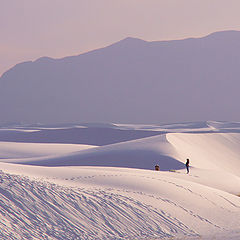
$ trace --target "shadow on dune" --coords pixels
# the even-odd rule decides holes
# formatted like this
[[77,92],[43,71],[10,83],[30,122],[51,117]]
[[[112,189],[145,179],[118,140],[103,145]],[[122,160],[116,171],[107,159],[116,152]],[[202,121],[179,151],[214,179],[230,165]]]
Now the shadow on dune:
[[137,150],[131,149],[133,150],[114,150],[106,152],[102,151],[97,151],[81,154],[49,159],[46,159],[39,161],[26,162],[22,164],[45,166],[95,166],[118,167],[134,168],[143,169],[148,169],[153,170],[157,163],[160,167],[160,171],[168,171],[172,169],[176,170],[185,168],[184,164],[171,157],[163,155],[155,151],[145,150]]
[[124,130],[109,128],[98,128],[92,127],[94,128],[78,128],[42,130],[35,132],[29,132],[9,131],[5,130],[0,132],[0,141],[26,142],[37,143],[60,143],[79,144],[83,144],[101,146],[116,143],[138,139],[158,135],[163,133],[156,131],[132,130]]

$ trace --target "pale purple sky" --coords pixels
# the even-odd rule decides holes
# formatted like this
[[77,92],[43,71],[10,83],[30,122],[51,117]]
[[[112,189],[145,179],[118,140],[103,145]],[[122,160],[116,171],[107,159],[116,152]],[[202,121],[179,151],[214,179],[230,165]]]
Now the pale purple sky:
[[16,64],[23,61],[34,60],[42,56],[47,56],[58,58],[70,55],[76,55],[86,51],[105,46],[129,36],[140,38],[146,40],[159,40],[180,39],[188,37],[200,37],[216,31],[227,30],[240,30],[240,0],[0,0],[0,76],[5,71]]

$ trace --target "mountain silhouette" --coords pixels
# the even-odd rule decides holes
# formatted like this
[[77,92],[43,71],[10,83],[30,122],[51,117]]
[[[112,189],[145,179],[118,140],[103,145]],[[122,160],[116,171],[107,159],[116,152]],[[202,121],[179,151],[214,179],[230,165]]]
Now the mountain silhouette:
[[58,59],[43,57],[35,61],[31,61],[18,64],[3,74],[0,80],[0,123],[13,122],[36,123],[80,122],[121,122],[146,123],[187,121],[218,120],[236,121],[240,119],[239,105],[240,73],[240,31],[225,31],[211,34],[205,37],[180,40],[150,42],[134,38],[127,38],[104,48],[99,49],[75,56]]

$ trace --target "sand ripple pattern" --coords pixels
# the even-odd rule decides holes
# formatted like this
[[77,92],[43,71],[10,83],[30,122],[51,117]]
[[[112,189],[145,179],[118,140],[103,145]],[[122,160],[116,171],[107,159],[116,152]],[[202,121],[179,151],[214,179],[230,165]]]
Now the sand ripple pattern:
[[0,178],[0,239],[9,239],[13,240],[28,239],[40,239],[44,240],[51,239],[63,240],[70,239],[146,239],[157,239],[168,238],[176,235],[191,236],[196,236],[198,235],[180,221],[164,211],[160,211],[149,205],[145,204],[130,197],[127,197],[117,193],[109,192],[99,189],[89,190],[64,187],[51,183],[32,180],[21,176],[6,174],[1,171]]

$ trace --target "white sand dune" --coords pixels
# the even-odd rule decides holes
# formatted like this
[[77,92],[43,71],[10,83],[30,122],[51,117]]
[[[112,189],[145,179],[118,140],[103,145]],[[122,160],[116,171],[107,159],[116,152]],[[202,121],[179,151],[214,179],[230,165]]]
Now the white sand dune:
[[72,153],[51,157],[32,158],[15,160],[11,159],[9,160],[22,163],[46,166],[80,166],[78,165],[100,166],[131,167],[149,169],[153,169],[155,164],[159,163],[161,170],[179,169],[184,168],[184,163],[186,158],[190,158],[193,166],[199,168],[205,169],[222,170],[239,176],[240,161],[238,160],[238,156],[240,156],[240,133],[207,133],[203,134],[199,133],[169,133],[152,137],[103,146],[84,150],[77,151],[77,149]]
[[57,144],[47,143],[49,144],[43,143],[34,143],[4,142],[0,142],[0,159],[5,159],[3,158],[11,159],[16,157],[17,158],[28,158],[46,156],[48,157],[53,155],[60,154],[65,154],[80,150],[92,148],[97,146],[78,144]]
[[240,133],[219,133],[197,134],[193,134],[177,133],[175,134],[168,134],[167,137],[168,141],[174,146],[179,155],[181,159],[191,158],[192,164],[196,167],[207,169],[211,169],[220,170],[234,174],[240,177],[240,171],[239,173],[240,165],[240,158],[239,160],[240,152]]
[[179,169],[184,168],[184,164],[180,162],[174,158],[176,155],[175,150],[169,143],[166,139],[166,134],[157,136],[130,141],[98,147],[80,151],[76,151],[70,154],[67,154],[51,157],[52,156],[23,159],[2,159],[2,161],[9,162],[34,165],[45,166],[103,166],[122,167],[126,167],[148,169],[153,169],[157,163],[161,163],[161,170]]
[[[183,174],[154,172],[147,170],[143,170],[112,168],[65,167],[61,168],[49,168],[26,166],[17,167],[7,164],[1,164],[4,171],[12,174],[1,173],[2,182],[0,187],[1,199],[1,210],[2,234],[18,239],[23,236],[31,236],[39,239],[43,238],[64,239],[106,239],[143,239],[160,238],[173,236],[184,237],[195,237],[221,233],[225,236],[228,232],[235,233],[240,229],[236,223],[240,221],[240,205],[239,198],[231,194],[187,180],[179,179],[176,175]],[[13,222],[19,227],[15,232]],[[18,176],[20,174],[28,177]]]
[[[240,135],[237,123],[224,123],[208,122],[209,129],[204,133],[198,129],[206,129],[208,125],[188,123],[184,124],[169,124],[167,133],[98,147],[78,144],[65,144],[0,142],[0,153],[2,157],[0,164],[1,173],[0,190],[0,239],[154,239],[240,239],[240,197],[240,171]],[[190,159],[190,174],[187,175],[184,166],[186,158]],[[150,129],[154,126],[143,126],[132,125],[132,130]],[[162,171],[158,172],[152,170],[155,164],[159,164]],[[115,123],[114,127],[122,128],[122,133],[131,125],[119,126]]]

